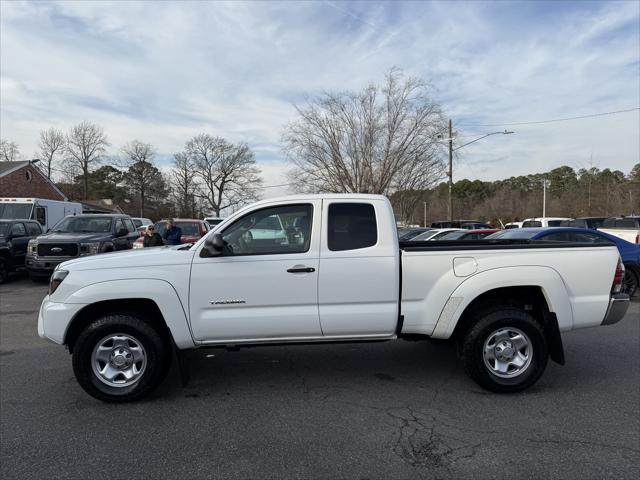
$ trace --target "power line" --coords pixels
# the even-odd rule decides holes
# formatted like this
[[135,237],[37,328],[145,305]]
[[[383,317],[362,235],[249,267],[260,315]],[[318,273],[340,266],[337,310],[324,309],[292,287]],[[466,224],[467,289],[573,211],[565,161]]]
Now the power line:
[[554,119],[522,122],[503,123],[485,124],[458,124],[458,126],[475,127],[484,127],[507,126],[515,126],[541,124],[559,122],[575,120],[589,118],[612,115],[621,113],[625,113],[640,110],[640,107],[635,107],[627,109],[591,114],[578,116]]
[[287,183],[275,185],[265,185],[258,187],[262,189],[270,188],[283,187],[293,185],[296,183],[294,182],[289,182],[291,183]]

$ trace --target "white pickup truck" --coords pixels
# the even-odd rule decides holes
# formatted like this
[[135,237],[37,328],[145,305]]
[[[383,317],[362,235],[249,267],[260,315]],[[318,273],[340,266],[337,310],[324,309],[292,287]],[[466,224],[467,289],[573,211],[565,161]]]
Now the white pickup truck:
[[[189,349],[209,347],[237,348],[244,345],[293,343],[443,339],[456,340],[462,363],[470,376],[483,387],[496,392],[515,392],[531,386],[542,374],[549,358],[559,363],[565,363],[560,332],[620,321],[628,307],[629,297],[620,293],[624,271],[616,247],[598,243],[584,244],[520,241],[399,242],[390,201],[379,195],[335,195],[292,196],[262,201],[236,212],[193,246],[151,248],[76,259],[61,264],[52,276],[49,294],[42,302],[38,322],[38,335],[69,347],[76,379],[89,394],[104,401],[131,401],[147,395],[164,379],[175,349],[180,360]],[[256,235],[275,219],[286,230],[286,237]]]
[[606,233],[616,236],[633,244],[640,244],[640,217],[629,216],[631,217],[613,217],[605,219],[602,224],[598,229]]

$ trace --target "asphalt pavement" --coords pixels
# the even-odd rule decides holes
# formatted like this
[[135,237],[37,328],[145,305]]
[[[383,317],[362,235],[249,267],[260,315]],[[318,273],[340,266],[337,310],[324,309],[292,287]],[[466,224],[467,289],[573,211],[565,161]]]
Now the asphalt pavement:
[[103,404],[84,393],[75,381],[68,351],[37,337],[37,311],[47,286],[15,277],[0,288],[0,475],[1,479],[62,478],[241,478],[524,478],[640,478],[640,304],[634,303],[625,319],[616,325],[571,332],[564,336],[566,366],[550,363],[540,382],[526,392],[503,396],[484,391],[466,377],[450,346],[420,342],[246,348],[234,353],[223,350],[199,350],[192,364],[190,384],[182,388],[176,368],[153,397],[140,403],[121,405]]

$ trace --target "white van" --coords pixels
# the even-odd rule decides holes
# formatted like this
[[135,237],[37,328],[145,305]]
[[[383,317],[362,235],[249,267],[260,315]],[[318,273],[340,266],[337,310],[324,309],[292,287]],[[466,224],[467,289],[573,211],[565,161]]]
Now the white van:
[[14,198],[0,197],[0,219],[28,219],[37,220],[42,226],[45,232],[55,225],[55,224],[66,216],[80,214],[82,213],[82,207],[80,203],[33,198]]
[[571,218],[557,217],[536,217],[534,218],[528,218],[523,220],[521,228],[540,227],[557,227],[561,226],[561,221],[572,220]]

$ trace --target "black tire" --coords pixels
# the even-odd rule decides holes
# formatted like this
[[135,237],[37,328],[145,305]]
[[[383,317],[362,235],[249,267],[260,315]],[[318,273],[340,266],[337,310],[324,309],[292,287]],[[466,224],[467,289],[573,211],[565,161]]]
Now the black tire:
[[9,272],[7,261],[3,258],[0,258],[0,284],[5,282],[8,278]]
[[[172,358],[170,343],[137,313],[115,313],[105,315],[97,319],[86,327],[80,334],[75,342],[72,357],[73,369],[77,380],[82,388],[93,397],[106,402],[128,402],[141,399],[150,394],[164,379],[169,369]],[[117,334],[131,336],[143,347],[146,359],[146,364],[138,379],[133,384],[126,386],[112,386],[104,383],[94,371],[92,365],[94,348],[106,337]]]
[[625,275],[623,280],[623,284],[622,293],[625,293],[632,297],[636,294],[638,286],[638,275],[635,270],[633,270],[630,266],[626,266]]
[[[536,382],[544,372],[547,364],[549,355],[547,341],[543,327],[536,319],[523,310],[513,307],[499,307],[489,310],[485,310],[476,314],[472,325],[462,338],[459,350],[460,357],[466,372],[478,385],[493,392],[502,393],[510,393],[525,390]],[[529,347],[524,351],[530,359],[518,374],[516,367],[512,374],[508,372],[500,376],[490,368],[491,360],[485,361],[485,342],[489,342],[497,331],[505,330],[510,328],[518,330],[526,335]],[[513,375],[506,379],[504,375]]]

